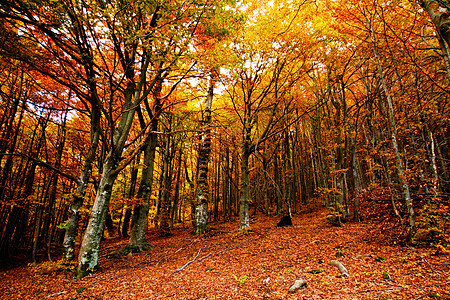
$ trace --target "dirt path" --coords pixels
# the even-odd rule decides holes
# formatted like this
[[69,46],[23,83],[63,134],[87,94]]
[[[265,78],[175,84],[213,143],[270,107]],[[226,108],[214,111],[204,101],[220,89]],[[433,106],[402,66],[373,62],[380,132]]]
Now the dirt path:
[[[221,224],[202,237],[196,237],[189,234],[189,229],[176,229],[171,238],[159,238],[154,231],[147,236],[153,247],[149,252],[118,258],[108,258],[107,254],[123,246],[124,240],[110,240],[104,244],[99,260],[104,272],[90,275],[81,280],[75,280],[69,271],[54,271],[51,264],[41,264],[35,267],[25,266],[0,272],[0,299],[450,299],[450,261],[448,255],[433,255],[436,250],[368,242],[371,234],[368,225],[351,223],[339,228],[326,226],[317,213],[300,214],[293,217],[294,226],[280,228],[274,227],[279,218],[259,215],[252,225],[252,232],[247,235],[238,234],[236,224]],[[288,289],[299,277],[307,281],[308,285],[292,294],[288,293]],[[337,267],[329,265],[330,260],[338,260],[347,268],[350,277],[342,277]]]

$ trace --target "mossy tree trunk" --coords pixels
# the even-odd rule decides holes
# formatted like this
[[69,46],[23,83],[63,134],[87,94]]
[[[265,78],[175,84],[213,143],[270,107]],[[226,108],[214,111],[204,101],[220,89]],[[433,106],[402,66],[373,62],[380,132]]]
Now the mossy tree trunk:
[[132,252],[140,252],[148,248],[149,244],[146,239],[145,234],[147,229],[148,215],[150,207],[150,203],[153,183],[154,163],[156,152],[158,145],[158,136],[157,134],[159,119],[162,109],[161,93],[163,78],[161,77],[156,80],[155,88],[153,92],[153,100],[154,98],[153,108],[148,112],[151,117],[151,131],[144,147],[144,155],[142,175],[138,191],[137,198],[142,199],[142,203],[134,207],[132,222],[131,226],[130,237],[127,248]]
[[72,262],[75,258],[75,241],[77,234],[77,230],[79,219],[79,209],[81,208],[90,177],[92,173],[92,164],[95,158],[96,152],[98,145],[100,133],[99,123],[100,119],[98,106],[94,105],[93,104],[91,116],[91,136],[89,149],[84,162],[82,171],[78,180],[76,190],[72,197],[72,203],[69,210],[65,234],[63,244],[63,260],[66,262]]
[[210,200],[208,181],[208,167],[211,149],[211,132],[210,128],[211,120],[211,109],[214,92],[214,78],[211,74],[210,84],[207,95],[203,114],[202,127],[201,132],[197,167],[198,171],[197,178],[197,185],[195,199],[195,228],[194,230],[195,234],[202,234],[207,231],[208,219],[208,204]]

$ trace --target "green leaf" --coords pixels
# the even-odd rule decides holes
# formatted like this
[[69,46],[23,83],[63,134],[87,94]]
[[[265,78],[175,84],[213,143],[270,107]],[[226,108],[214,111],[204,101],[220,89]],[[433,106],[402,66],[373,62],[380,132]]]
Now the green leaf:
[[57,228],[63,230],[67,230],[69,227],[70,226],[68,220],[66,220],[66,221],[58,225],[57,224]]
[[386,261],[386,258],[380,256],[376,256],[378,257],[375,257],[375,261],[379,262],[383,262]]
[[239,279],[236,275],[232,275],[235,279],[236,280],[240,282],[241,283],[245,283],[248,277],[248,275],[244,275],[239,277]]
[[309,272],[313,274],[318,274],[324,272],[324,269],[320,268],[318,269],[316,269]]

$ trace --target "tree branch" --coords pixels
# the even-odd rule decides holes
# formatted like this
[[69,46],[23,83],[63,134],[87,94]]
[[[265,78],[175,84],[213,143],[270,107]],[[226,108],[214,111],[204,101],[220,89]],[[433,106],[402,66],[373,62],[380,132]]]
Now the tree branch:
[[173,271],[172,275],[173,274],[177,272],[180,272],[181,271],[190,264],[194,262],[195,262],[199,255],[201,251],[202,250],[206,248],[207,247],[203,247],[201,248],[200,248],[193,260],[189,261],[184,265],[180,268],[174,271]]

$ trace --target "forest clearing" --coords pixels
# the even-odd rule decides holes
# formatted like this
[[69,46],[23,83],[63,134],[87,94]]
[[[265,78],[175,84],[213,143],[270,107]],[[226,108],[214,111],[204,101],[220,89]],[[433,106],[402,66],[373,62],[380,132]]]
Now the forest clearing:
[[[56,263],[42,263],[5,270],[0,273],[0,293],[2,299],[409,299],[450,299],[450,263],[448,254],[438,253],[434,248],[400,245],[384,239],[371,224],[349,223],[342,227],[331,227],[317,211],[311,213],[300,213],[293,218],[293,226],[275,227],[278,217],[268,217],[261,214],[257,215],[248,234],[239,234],[236,224],[230,223],[213,224],[210,232],[200,236],[191,235],[192,229],[176,228],[172,237],[162,237],[153,229],[147,236],[151,243],[151,249],[145,252],[122,256],[113,255],[114,251],[124,247],[125,240],[116,238],[105,241],[100,250],[101,271],[77,280],[72,271],[57,269]],[[350,277],[343,277],[337,267],[329,265],[330,260],[339,260],[348,271]],[[289,289],[300,278],[307,281],[307,285],[290,294]]]

